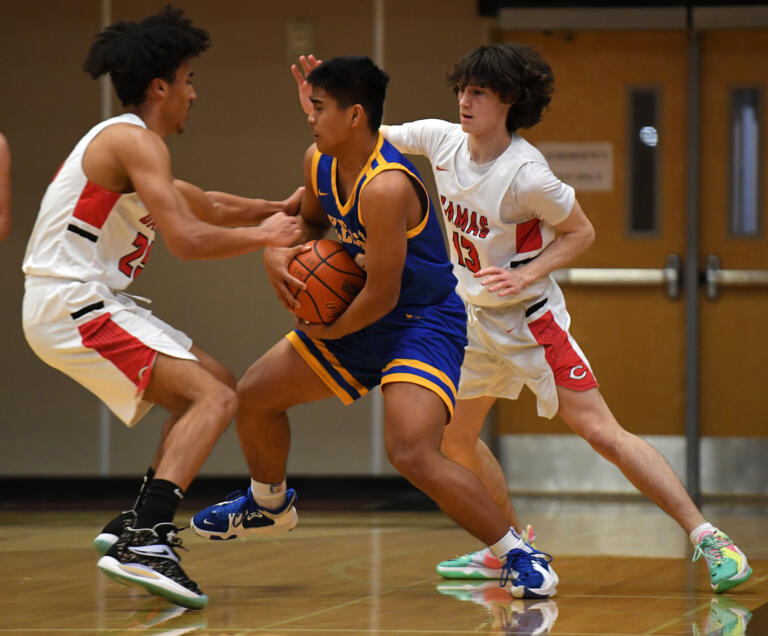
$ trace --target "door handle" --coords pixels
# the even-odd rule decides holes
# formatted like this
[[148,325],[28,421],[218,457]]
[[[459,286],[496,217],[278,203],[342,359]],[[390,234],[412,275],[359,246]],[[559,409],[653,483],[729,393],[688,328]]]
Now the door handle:
[[719,256],[715,254],[709,254],[706,258],[706,267],[703,278],[707,298],[712,301],[716,300],[719,296],[721,285],[728,286],[768,286],[768,270],[721,269],[721,265]]
[[661,285],[665,287],[667,296],[671,299],[679,298],[681,291],[682,269],[682,260],[679,254],[668,254],[663,268],[565,268],[552,272],[552,277],[561,285],[609,286],[620,285],[633,286],[648,286]]

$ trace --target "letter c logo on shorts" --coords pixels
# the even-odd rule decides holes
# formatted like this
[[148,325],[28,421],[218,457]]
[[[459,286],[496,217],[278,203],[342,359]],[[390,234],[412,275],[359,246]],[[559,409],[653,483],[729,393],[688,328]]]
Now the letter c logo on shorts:
[[[586,377],[587,373],[586,368],[582,365],[578,365],[570,369],[570,378],[576,380],[580,380]],[[583,371],[580,375],[576,373],[578,369],[583,369]]]

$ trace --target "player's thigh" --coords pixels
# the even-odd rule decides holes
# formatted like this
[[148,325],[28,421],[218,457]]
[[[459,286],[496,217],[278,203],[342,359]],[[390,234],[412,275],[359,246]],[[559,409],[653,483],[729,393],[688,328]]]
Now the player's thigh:
[[445,436],[453,441],[459,441],[476,442],[479,437],[487,415],[497,398],[493,396],[482,396],[477,398],[457,400],[453,416],[445,431]]
[[232,400],[234,396],[233,391],[217,378],[198,361],[176,358],[162,353],[158,353],[153,366],[151,378],[144,393],[144,400],[163,406],[175,414],[183,413],[190,404],[212,397],[222,401]]
[[283,338],[251,365],[239,382],[237,388],[241,409],[264,408],[285,410],[295,405],[321,400],[334,395],[331,390],[301,356],[287,339]]
[[198,359],[201,365],[221,382],[233,389],[237,387],[237,381],[234,375],[219,361],[209,354],[193,344],[190,350]]
[[390,382],[382,386],[385,420],[385,440],[388,452],[407,449],[415,451],[426,449],[440,449],[444,428],[449,416],[448,410],[442,398],[432,390],[411,382]]
[[557,391],[559,403],[559,409],[558,413],[562,418],[575,432],[583,437],[588,437],[593,434],[602,431],[618,430],[620,427],[598,389],[594,388],[584,391],[578,391],[561,386],[557,386]]

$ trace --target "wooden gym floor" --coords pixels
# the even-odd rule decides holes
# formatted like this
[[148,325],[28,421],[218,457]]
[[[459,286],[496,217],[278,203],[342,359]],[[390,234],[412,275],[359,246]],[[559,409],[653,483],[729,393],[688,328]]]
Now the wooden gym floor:
[[[725,596],[710,593],[703,562],[690,563],[691,550],[682,531],[654,507],[644,503],[563,502],[541,499],[517,505],[522,517],[538,530],[537,547],[552,553],[560,581],[557,597],[543,601],[517,601],[494,585],[444,581],[433,572],[436,561],[473,549],[477,544],[438,512],[344,512],[300,511],[299,527],[284,537],[208,543],[187,531],[181,534],[189,551],[181,553],[184,567],[211,599],[206,611],[187,611],[107,579],[95,567],[97,557],[89,543],[113,511],[0,511],[0,562],[4,579],[0,596],[0,633],[37,634],[179,634],[354,635],[517,634],[602,635],[768,635],[768,513],[764,507],[705,508],[706,516],[731,534],[750,559],[755,572],[749,581]],[[184,510],[176,520],[185,524],[191,510]]]

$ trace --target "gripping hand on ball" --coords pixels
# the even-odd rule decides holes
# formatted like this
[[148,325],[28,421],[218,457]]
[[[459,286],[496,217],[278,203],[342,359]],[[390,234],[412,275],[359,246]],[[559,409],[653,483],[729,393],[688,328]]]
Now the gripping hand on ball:
[[290,245],[296,241],[299,237],[301,232],[299,220],[294,216],[289,216],[282,212],[278,212],[268,217],[258,226],[263,235],[263,241],[265,245],[281,247]]
[[263,261],[268,278],[276,293],[279,300],[291,313],[302,305],[292,294],[290,287],[306,289],[306,284],[291,275],[288,269],[288,265],[295,255],[310,249],[306,244],[293,247],[283,248],[270,247],[263,250]]

